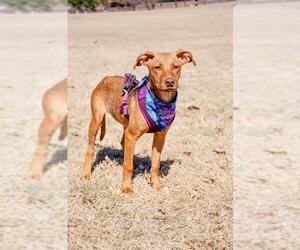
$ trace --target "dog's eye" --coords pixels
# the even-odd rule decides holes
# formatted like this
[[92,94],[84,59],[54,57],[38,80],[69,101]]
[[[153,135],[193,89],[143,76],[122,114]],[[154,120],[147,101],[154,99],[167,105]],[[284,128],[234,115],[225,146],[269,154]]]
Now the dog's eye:
[[161,70],[161,67],[159,66],[155,66],[154,69],[158,71],[159,70]]
[[179,70],[179,66],[178,65],[174,65],[173,68],[177,70],[178,68]]

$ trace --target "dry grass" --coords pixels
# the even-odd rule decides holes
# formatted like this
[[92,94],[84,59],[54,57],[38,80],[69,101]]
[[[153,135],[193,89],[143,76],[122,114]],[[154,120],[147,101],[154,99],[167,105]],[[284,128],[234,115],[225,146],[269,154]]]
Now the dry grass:
[[[69,16],[69,23],[69,159],[69,201],[68,240],[70,249],[86,248],[115,249],[232,249],[232,66],[232,8],[230,4],[217,4],[192,8],[120,13],[110,13]],[[98,147],[97,162],[91,181],[83,182],[79,180],[86,148],[87,132],[90,116],[89,102],[91,92],[101,78],[107,75],[117,75],[132,71],[132,66],[137,55],[144,50],[174,51],[180,48],[186,48],[192,51],[198,64],[195,68],[190,64],[184,68],[179,92],[177,117],[168,135],[162,158],[163,181],[169,189],[161,193],[155,192],[147,182],[147,172],[150,162],[151,135],[145,135],[138,143],[136,151],[139,169],[135,171],[140,173],[134,178],[135,194],[128,197],[120,193],[120,188],[122,169],[122,154],[120,150],[121,126],[109,118],[105,140]],[[146,69],[140,69],[136,72],[139,77],[146,73]],[[200,110],[188,108],[193,105]]]
[[236,39],[234,43],[235,61],[234,110],[234,182],[235,186],[234,197],[234,247],[238,249],[300,249],[299,233],[300,229],[300,200],[299,133],[299,121],[300,117],[299,108],[300,78],[299,74],[300,54],[299,46],[300,42],[300,17],[299,13],[300,7],[299,3],[251,5],[239,6],[235,9],[235,29]]
[[66,141],[58,142],[56,134],[50,145],[47,170],[43,179],[38,182],[24,181],[23,177],[28,169],[37,141],[37,129],[42,118],[41,97],[45,90],[52,86],[58,81],[66,77],[67,73],[67,26],[65,14],[17,14],[15,15],[0,15],[0,30],[1,34],[0,47],[0,66],[1,70],[0,79],[1,106],[0,123],[1,132],[0,151],[1,156],[0,173],[0,181],[1,185],[0,192],[0,235],[1,249],[65,249],[67,245],[66,237],[67,177],[67,156]]

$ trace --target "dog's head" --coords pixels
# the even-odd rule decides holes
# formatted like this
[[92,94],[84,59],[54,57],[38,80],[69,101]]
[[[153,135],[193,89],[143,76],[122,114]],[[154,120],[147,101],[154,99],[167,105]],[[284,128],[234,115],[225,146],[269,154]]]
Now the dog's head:
[[192,53],[186,50],[180,50],[174,53],[165,52],[159,53],[151,52],[147,51],[138,56],[134,65],[134,70],[138,66],[144,65],[148,67],[150,80],[151,81],[150,86],[154,93],[163,101],[169,102],[173,99],[176,94],[177,89],[182,67],[183,65],[192,62],[195,66],[196,63],[193,57]]

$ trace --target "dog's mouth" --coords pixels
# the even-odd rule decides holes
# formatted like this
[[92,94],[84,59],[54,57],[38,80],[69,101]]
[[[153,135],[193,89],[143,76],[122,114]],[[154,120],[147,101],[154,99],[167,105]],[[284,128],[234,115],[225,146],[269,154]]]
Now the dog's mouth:
[[177,90],[177,88],[173,87],[165,87],[158,89],[163,92],[176,92]]
[[156,91],[153,92],[156,97],[157,98],[161,101],[167,103],[172,102],[177,95],[177,88],[171,87],[161,86],[156,88]]
[[163,92],[169,93],[176,92],[176,89],[165,89]]

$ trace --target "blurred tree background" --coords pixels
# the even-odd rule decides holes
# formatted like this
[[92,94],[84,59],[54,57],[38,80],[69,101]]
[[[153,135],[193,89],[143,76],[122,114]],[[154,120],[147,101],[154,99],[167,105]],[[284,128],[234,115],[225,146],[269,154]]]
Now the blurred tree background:
[[21,11],[25,12],[34,11],[50,11],[54,6],[66,4],[66,1],[62,0],[0,0],[1,5],[5,5],[12,8],[12,9]]
[[[38,11],[49,11],[53,10],[58,11],[58,10],[63,11],[67,5],[69,13],[82,12],[92,12],[108,10],[115,10],[128,9],[135,10],[137,5],[141,6],[138,8],[154,9],[158,3],[161,8],[165,4],[169,3],[168,7],[177,7],[179,2],[182,2],[185,7],[187,0],[0,0],[0,7],[6,6],[7,7],[14,11],[21,11],[25,12]],[[195,5],[216,2],[234,1],[232,0],[190,0]],[[1,13],[1,7],[0,10]]]
[[75,9],[75,10],[80,12],[91,11],[96,11],[99,6],[101,6],[104,8],[122,8],[126,7],[135,10],[137,5],[142,4],[144,4],[147,9],[154,9],[155,4],[157,0],[68,0],[68,3],[70,7]]
[[89,11],[96,11],[97,7],[101,4],[106,5],[106,0],[68,0],[68,4],[76,10],[80,12]]

